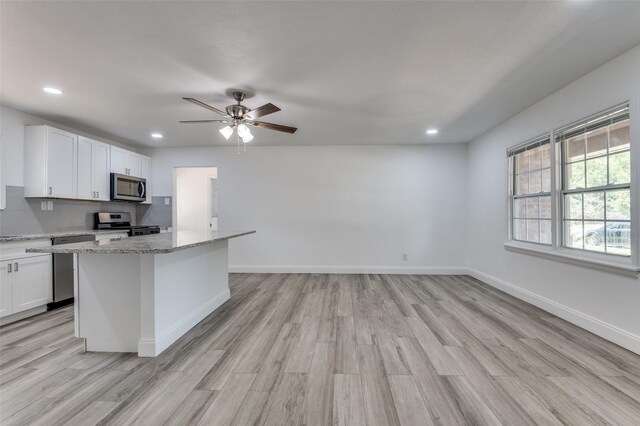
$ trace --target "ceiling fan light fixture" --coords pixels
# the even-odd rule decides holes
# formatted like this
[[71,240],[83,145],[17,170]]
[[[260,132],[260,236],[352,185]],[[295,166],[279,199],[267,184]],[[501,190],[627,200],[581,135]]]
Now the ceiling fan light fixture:
[[227,140],[230,138],[233,133],[233,128],[229,126],[227,126],[219,130],[219,131],[225,138]]
[[254,136],[249,132],[248,134],[240,138],[242,138],[242,139],[245,144],[252,141],[254,138]]
[[251,135],[251,133],[249,129],[246,125],[242,124],[241,124],[237,126],[238,135],[243,139],[249,135]]

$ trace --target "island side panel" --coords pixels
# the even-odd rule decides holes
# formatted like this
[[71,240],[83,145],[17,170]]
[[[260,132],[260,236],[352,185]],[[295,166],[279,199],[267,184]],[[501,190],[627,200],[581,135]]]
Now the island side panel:
[[141,337],[138,347],[139,356],[156,356],[187,332],[230,298],[230,292],[228,282],[228,241],[226,240],[164,254],[142,255],[141,264]]
[[140,256],[135,254],[111,255],[78,253],[78,292],[76,300],[78,307],[78,335],[86,339],[86,347],[87,351],[137,352],[140,333]]

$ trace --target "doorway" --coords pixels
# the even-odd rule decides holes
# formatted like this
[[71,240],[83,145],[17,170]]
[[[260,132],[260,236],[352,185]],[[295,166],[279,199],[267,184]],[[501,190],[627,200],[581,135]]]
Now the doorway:
[[174,184],[173,227],[177,230],[189,230],[193,231],[212,230],[217,230],[218,220],[218,202],[217,167],[175,167],[174,172]]

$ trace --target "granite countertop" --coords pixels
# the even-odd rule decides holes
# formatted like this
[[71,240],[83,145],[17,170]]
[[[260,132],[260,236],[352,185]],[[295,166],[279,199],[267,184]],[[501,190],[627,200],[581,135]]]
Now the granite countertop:
[[31,253],[49,253],[114,254],[160,254],[173,252],[242,236],[257,232],[253,231],[174,231],[158,234],[131,237],[124,239],[105,239],[101,241],[94,241],[46,247],[30,248],[24,251]]
[[10,242],[34,240],[46,239],[50,239],[59,237],[63,237],[106,234],[113,233],[126,233],[128,230],[101,229],[103,230],[76,230],[52,232],[47,233],[35,234],[12,235],[0,236],[0,242]]

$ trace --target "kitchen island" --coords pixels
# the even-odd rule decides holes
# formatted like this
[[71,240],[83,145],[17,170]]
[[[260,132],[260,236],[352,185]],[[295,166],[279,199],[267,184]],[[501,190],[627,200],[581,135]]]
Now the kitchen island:
[[139,356],[152,357],[160,353],[230,298],[228,279],[228,240],[253,233],[256,231],[227,232],[215,231],[178,231],[122,239],[94,241],[57,246],[41,247],[25,250],[34,253],[77,253],[77,276],[75,292],[75,317],[76,335],[86,339],[87,351],[137,352]]

